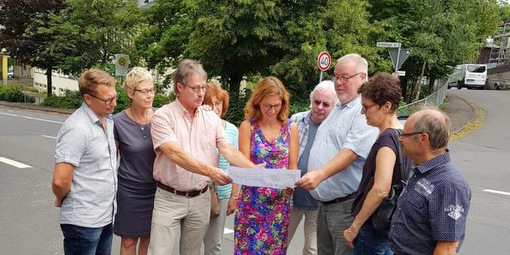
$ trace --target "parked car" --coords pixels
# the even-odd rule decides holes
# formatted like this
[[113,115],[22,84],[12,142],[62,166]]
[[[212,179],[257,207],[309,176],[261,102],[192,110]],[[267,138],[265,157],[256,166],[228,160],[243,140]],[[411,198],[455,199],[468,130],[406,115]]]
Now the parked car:
[[400,112],[397,116],[398,119],[404,126],[409,116],[408,114],[400,114]]
[[510,89],[510,79],[499,79],[495,78],[493,79],[489,79],[488,84],[488,89],[499,90],[505,90]]
[[8,71],[7,78],[13,78],[14,74],[13,76],[13,70],[12,69]]

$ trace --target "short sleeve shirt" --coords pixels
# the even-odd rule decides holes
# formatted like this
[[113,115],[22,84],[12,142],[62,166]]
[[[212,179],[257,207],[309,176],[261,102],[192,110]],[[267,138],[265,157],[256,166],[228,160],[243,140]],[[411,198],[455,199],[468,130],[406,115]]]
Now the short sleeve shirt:
[[140,125],[129,118],[125,111],[123,111],[113,116],[114,124],[114,131],[115,139],[119,144],[120,163],[118,171],[118,177],[139,183],[154,183],[154,180],[152,176],[153,170],[152,172],[155,156],[150,133],[151,131],[151,127],[150,123],[146,125]]
[[155,112],[152,121],[151,133],[156,156],[154,165],[153,176],[155,180],[180,191],[200,190],[207,186],[210,181],[209,177],[193,173],[179,166],[168,158],[159,148],[162,145],[169,142],[174,142],[178,144],[180,148],[195,158],[213,166],[218,166],[218,157],[217,148],[218,148],[229,142],[225,134],[221,119],[212,111],[205,111],[200,108],[196,110],[194,118],[191,119],[190,114],[182,105],[178,100],[177,100],[162,107]]
[[361,178],[363,165],[370,150],[378,135],[378,129],[374,127],[370,127],[366,122],[365,116],[361,114],[361,96],[359,95],[347,104],[337,104],[328,117],[323,121],[318,130],[312,147],[310,153],[308,171],[313,171],[323,166],[336,156],[339,151],[345,148],[349,149],[359,156],[358,158],[343,170],[323,181],[318,187],[310,191],[311,195],[316,199],[324,202],[347,196],[357,191]]
[[84,102],[64,123],[60,129],[57,136],[55,158],[57,163],[68,163],[74,166],[71,188],[63,202],[60,212],[60,224],[70,224],[89,228],[102,227],[113,222],[114,202],[117,182],[116,175],[117,164],[115,143],[113,131],[114,125],[111,116],[106,116],[106,134],[98,118]]
[[393,250],[403,254],[432,254],[437,241],[459,241],[459,249],[465,236],[466,219],[470,207],[471,193],[470,187],[462,175],[452,164],[448,153],[444,153],[414,168],[414,173],[398,201],[397,209],[393,215],[390,232],[390,243]]

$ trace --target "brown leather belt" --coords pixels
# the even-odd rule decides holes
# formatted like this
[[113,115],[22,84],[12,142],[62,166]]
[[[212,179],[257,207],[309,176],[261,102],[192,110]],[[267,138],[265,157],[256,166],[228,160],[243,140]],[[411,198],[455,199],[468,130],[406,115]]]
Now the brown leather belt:
[[328,205],[332,204],[337,203],[343,202],[348,200],[356,198],[355,197],[355,193],[351,193],[353,194],[350,194],[346,196],[341,198],[337,198],[326,202],[321,201],[321,203]]
[[157,185],[160,188],[176,195],[183,196],[190,198],[196,197],[196,196],[200,195],[208,190],[208,185],[207,185],[201,190],[182,191],[176,190],[175,189],[171,187],[158,182]]

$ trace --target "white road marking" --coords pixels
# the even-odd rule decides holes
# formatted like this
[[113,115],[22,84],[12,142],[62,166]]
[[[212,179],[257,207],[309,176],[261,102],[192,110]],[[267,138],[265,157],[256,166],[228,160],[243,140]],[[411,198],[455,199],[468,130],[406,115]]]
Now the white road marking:
[[43,135],[42,134],[43,137],[51,139],[55,139],[57,138],[53,136]]
[[503,195],[507,195],[510,196],[510,192],[498,191],[499,190],[485,189],[483,191],[491,193],[499,194]]
[[0,157],[0,162],[2,162],[9,165],[19,168],[31,168],[31,166],[25,164],[9,159],[2,157]]
[[234,230],[228,228],[224,228],[224,234],[230,234],[234,233]]
[[7,116],[23,118],[33,120],[41,121],[46,122],[59,124],[63,124],[63,122],[57,121],[49,120],[38,118],[33,117],[25,116],[14,114],[4,113],[0,112],[1,115],[5,115]]

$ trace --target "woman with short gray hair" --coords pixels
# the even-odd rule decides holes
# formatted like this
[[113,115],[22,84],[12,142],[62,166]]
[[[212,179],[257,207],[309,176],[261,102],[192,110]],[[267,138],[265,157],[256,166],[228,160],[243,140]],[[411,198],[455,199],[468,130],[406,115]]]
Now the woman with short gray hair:
[[113,116],[114,122],[114,134],[120,156],[120,164],[118,170],[117,211],[114,224],[114,233],[121,237],[120,254],[137,254],[137,245],[139,254],[147,254],[150,234],[156,184],[152,176],[153,165],[155,158],[151,136],[151,121],[153,114],[153,102],[155,91],[152,75],[145,69],[141,67],[135,67],[126,75],[125,90],[131,105],[123,111]]

